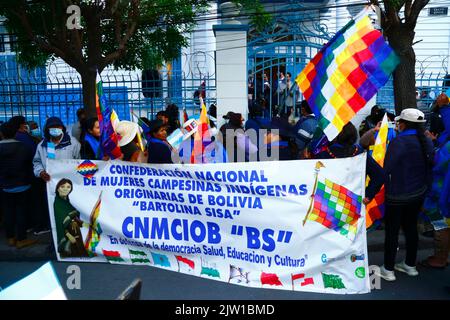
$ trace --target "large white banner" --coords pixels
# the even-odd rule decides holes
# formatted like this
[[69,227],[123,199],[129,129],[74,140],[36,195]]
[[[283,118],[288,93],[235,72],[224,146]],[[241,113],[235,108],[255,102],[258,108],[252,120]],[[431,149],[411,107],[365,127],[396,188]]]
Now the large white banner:
[[120,264],[153,266],[205,278],[251,287],[343,294],[352,293],[366,293],[370,291],[366,239],[364,197],[366,154],[345,159],[187,165],[151,165],[117,161],[61,160],[48,160],[48,169],[51,179],[47,187],[54,241],[59,261],[106,262]]

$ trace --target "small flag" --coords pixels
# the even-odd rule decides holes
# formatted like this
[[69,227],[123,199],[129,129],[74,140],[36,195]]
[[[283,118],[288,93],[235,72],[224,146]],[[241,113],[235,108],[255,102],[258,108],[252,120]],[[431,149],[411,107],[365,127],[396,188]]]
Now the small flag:
[[281,283],[277,274],[270,273],[266,273],[262,272],[260,278],[262,286],[263,285],[269,285],[282,286],[282,283]]
[[177,261],[189,266],[191,269],[195,269],[195,263],[194,261],[184,257],[180,256],[176,256]]
[[312,277],[306,278],[304,273],[299,273],[301,274],[293,274],[291,275],[293,287],[294,285],[294,281],[301,279],[303,279],[302,283],[301,281],[301,286],[304,286],[314,284],[314,281]]
[[114,251],[102,250],[103,252],[103,254],[108,261],[108,262],[112,263],[117,262],[125,262],[118,251]]
[[346,188],[335,183],[327,179],[324,182],[318,181],[316,190],[314,196],[314,205],[312,211],[306,219],[320,223],[324,226],[337,232],[346,237],[352,241],[356,235],[357,229],[357,224],[360,217],[362,197],[352,192]]
[[250,272],[246,272],[243,268],[232,265],[230,265],[230,275],[229,282],[244,283],[248,283],[250,282],[249,277]]
[[177,150],[179,149],[182,143],[187,137],[183,132],[182,130],[178,129],[176,129],[171,135],[167,137],[167,141],[172,147],[173,148]]
[[213,268],[206,267],[202,267],[201,274],[203,274],[212,277],[220,278],[220,274],[218,270]]
[[55,146],[55,144],[54,143],[49,141],[47,144],[47,158],[50,159],[56,159]]
[[136,250],[128,249],[130,257],[131,262],[134,264],[150,264],[150,261],[146,253],[145,252]]
[[339,275],[328,274],[322,273],[322,276],[325,289],[326,288],[341,289],[345,289],[345,285],[344,285],[342,280]]
[[301,72],[296,79],[297,84],[317,117],[319,117],[319,127],[325,132],[329,141],[333,140],[358,111],[364,107],[367,103],[388,80],[400,61],[394,51],[385,41],[382,33],[374,28],[368,15],[367,8],[352,21],[338,31],[335,35],[314,57]]
[[98,166],[94,163],[89,160],[84,160],[77,168],[77,172],[83,176],[89,179],[91,179],[95,174],[98,170]]
[[51,263],[52,262],[48,262],[34,272],[1,291],[0,292],[0,300],[67,300],[67,298]]
[[359,261],[363,261],[365,259],[365,255],[363,254],[360,255],[352,254],[350,258],[351,262],[355,262],[359,260]]
[[169,267],[170,269],[171,265],[169,259],[166,255],[152,252],[151,254],[155,265],[158,265],[164,267]]
[[201,271],[201,275],[206,275],[212,277],[220,278],[220,273],[218,269],[217,271],[217,267],[215,263],[209,263],[201,259],[202,270]]

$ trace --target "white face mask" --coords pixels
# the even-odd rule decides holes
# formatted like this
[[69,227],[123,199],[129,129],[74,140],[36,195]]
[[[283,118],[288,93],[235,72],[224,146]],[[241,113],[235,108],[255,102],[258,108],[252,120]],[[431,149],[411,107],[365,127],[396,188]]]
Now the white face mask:
[[63,134],[63,130],[59,128],[50,128],[49,130],[49,134],[53,137],[58,137],[62,135]]

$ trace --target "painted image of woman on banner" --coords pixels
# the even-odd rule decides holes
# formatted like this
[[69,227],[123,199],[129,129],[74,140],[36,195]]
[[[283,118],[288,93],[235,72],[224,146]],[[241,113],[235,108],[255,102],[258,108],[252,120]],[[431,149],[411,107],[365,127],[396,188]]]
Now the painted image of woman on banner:
[[57,249],[61,257],[61,258],[76,257],[87,257],[89,256],[84,244],[81,229],[82,226],[89,227],[89,224],[84,222],[80,219],[80,212],[70,203],[69,196],[73,189],[72,181],[68,179],[61,179],[57,184],[55,192],[54,209],[55,221],[57,233]]

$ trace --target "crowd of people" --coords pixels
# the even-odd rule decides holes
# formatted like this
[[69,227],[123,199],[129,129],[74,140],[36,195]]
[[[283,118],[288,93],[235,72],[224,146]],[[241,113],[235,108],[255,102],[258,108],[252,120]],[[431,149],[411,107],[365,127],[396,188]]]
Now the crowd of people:
[[[420,215],[434,231],[435,241],[435,254],[421,263],[428,267],[446,267],[450,243],[448,219],[450,215],[450,178],[449,174],[450,150],[450,112],[449,99],[444,93],[437,98],[433,111],[437,115],[435,123],[425,130],[425,114],[416,108],[404,109],[398,116],[388,113],[390,124],[389,142],[383,168],[369,155],[386,110],[376,105],[358,130],[350,121],[336,138],[328,142],[320,132],[317,120],[306,100],[300,103],[300,120],[293,121],[291,113],[276,115],[270,119],[262,109],[252,109],[246,122],[242,114],[229,112],[223,117],[226,123],[217,130],[217,112],[215,106],[210,107],[210,140],[220,146],[224,155],[221,160],[228,162],[249,161],[261,161],[259,151],[263,149],[269,154],[276,152],[280,161],[302,159],[326,159],[352,157],[369,150],[366,168],[370,181],[366,189],[364,204],[369,204],[384,184],[385,188],[385,241],[384,264],[380,269],[380,276],[389,281],[395,280],[394,270],[404,272],[411,276],[417,275],[418,222]],[[27,231],[34,229],[36,235],[50,231],[50,226],[46,195],[46,183],[51,179],[46,170],[46,159],[76,159],[109,160],[102,147],[99,121],[96,117],[89,118],[81,108],[77,113],[78,121],[69,128],[57,117],[47,118],[41,137],[36,124],[20,116],[14,117],[0,126],[0,181],[2,212],[8,244],[20,248],[33,245],[35,240],[27,238]],[[139,118],[140,125],[130,121],[120,121],[114,126],[122,156],[117,160],[146,163],[174,163],[174,152],[188,163],[191,153],[183,154],[168,143],[167,137],[180,127],[178,107],[170,104],[165,111],[159,112],[154,120]],[[404,231],[406,242],[406,260],[395,265],[400,227]],[[192,147],[195,141],[192,134],[184,143]],[[287,74],[285,86],[289,87],[291,74]]]

